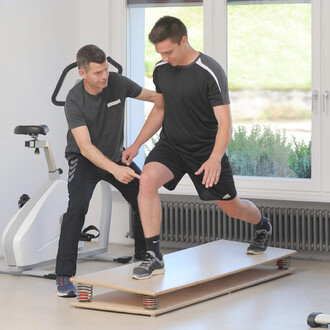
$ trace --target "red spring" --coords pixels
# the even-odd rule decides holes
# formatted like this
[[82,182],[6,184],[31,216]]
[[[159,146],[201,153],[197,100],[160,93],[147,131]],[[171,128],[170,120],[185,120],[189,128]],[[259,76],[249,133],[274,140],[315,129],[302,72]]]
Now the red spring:
[[78,284],[77,289],[77,300],[80,302],[88,302],[92,300],[93,296],[93,286],[81,284]]
[[79,300],[88,300],[89,299],[88,294],[87,292],[80,292],[79,295]]
[[143,296],[142,297],[143,301],[143,305],[145,309],[150,309],[154,310],[158,308],[159,306],[159,297]]
[[281,259],[277,260],[277,263],[276,263],[279,269],[288,269],[289,267],[289,262],[287,258],[283,258],[285,259]]

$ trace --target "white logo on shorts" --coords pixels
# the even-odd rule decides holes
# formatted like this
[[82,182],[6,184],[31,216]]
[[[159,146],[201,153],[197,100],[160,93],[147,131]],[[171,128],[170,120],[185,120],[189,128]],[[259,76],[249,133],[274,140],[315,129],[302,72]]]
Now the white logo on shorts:
[[228,194],[225,195],[225,197],[224,195],[222,199],[228,199],[232,197]]

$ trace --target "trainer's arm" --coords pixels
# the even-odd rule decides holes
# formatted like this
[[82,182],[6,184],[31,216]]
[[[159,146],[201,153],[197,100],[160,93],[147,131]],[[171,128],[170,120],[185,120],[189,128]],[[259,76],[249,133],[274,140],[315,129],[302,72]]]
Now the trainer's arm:
[[132,162],[133,159],[137,154],[141,146],[147,141],[156,133],[158,132],[162,125],[163,120],[164,116],[164,102],[163,95],[159,93],[156,93],[154,106],[147,119],[138,136],[134,142],[130,147],[123,151],[122,158],[122,162],[128,165]]
[[90,135],[87,126],[81,126],[76,128],[70,129],[74,137],[82,155],[92,162],[94,164],[100,168],[107,171],[115,176],[116,179],[121,182],[127,184],[135,178],[140,178],[140,176],[134,172],[134,170],[128,167],[118,165],[105,156],[102,152],[91,143]]
[[154,103],[155,102],[156,92],[148,89],[142,88],[142,90],[140,94],[136,97],[135,98],[139,100],[150,102]]
[[209,158],[200,168],[195,174],[198,175],[204,171],[203,181],[202,182],[206,188],[211,187],[219,181],[221,170],[221,160],[227,149],[229,145],[231,139],[232,131],[232,125],[231,114],[229,105],[222,105],[214,107],[214,113],[218,123],[218,129],[214,146],[211,154]]

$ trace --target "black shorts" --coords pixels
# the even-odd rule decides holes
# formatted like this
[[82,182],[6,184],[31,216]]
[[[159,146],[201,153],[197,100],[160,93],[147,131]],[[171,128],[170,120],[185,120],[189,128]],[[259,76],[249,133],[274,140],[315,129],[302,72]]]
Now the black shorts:
[[157,162],[162,164],[168,168],[174,175],[174,179],[166,183],[164,187],[169,190],[174,190],[179,182],[186,173],[189,175],[196,189],[201,200],[231,200],[235,198],[237,194],[235,186],[232,172],[228,158],[226,154],[223,157],[221,161],[221,169],[220,178],[217,184],[207,189],[202,183],[204,172],[199,175],[194,174],[207,159],[208,158],[195,156],[194,158],[186,156],[179,152],[165,141],[160,140],[146,158],[145,164],[152,162]]

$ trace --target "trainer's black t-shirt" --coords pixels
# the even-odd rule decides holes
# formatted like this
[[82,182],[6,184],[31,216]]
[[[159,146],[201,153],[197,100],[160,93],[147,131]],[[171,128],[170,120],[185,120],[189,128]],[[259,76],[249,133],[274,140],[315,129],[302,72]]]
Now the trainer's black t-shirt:
[[209,156],[214,146],[218,128],[218,124],[213,109],[214,106],[225,105],[230,103],[228,92],[227,78],[221,66],[212,58],[202,53],[201,52],[197,59],[192,63],[186,66],[172,66],[166,62],[160,62],[156,64],[153,75],[154,84],[158,93],[162,93],[165,104],[165,111],[160,138],[165,140],[178,150],[188,156]]
[[91,95],[85,89],[82,81],[75,85],[68,94],[65,105],[65,112],[69,129],[67,135],[67,146],[65,152],[66,159],[74,158],[76,154],[80,154],[79,148],[72,134],[71,129],[82,126],[87,126],[90,134],[92,144],[98,148],[103,154],[115,162],[120,161],[123,148],[123,136],[125,101],[126,97],[136,97],[142,92],[142,87],[126,77],[110,71],[108,81],[108,85],[99,95]]

